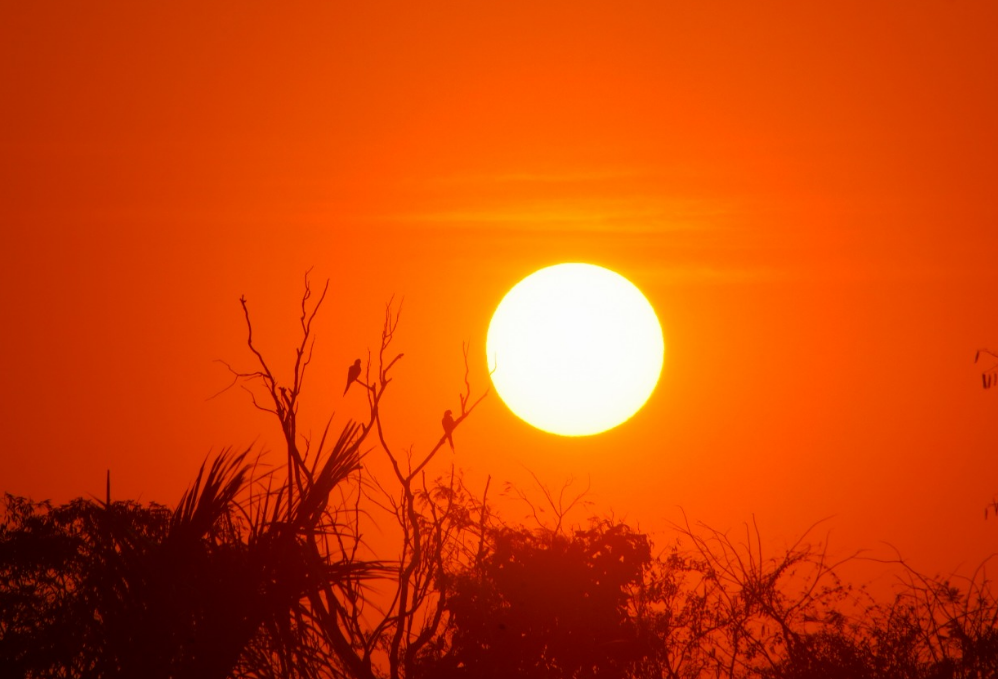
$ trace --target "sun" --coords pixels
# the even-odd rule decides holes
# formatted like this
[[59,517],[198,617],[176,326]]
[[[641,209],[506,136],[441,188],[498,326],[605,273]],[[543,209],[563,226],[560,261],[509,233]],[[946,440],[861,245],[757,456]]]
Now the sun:
[[488,330],[486,350],[493,383],[502,400],[520,418],[539,429],[564,436],[594,435],[615,427],[632,417],[653,393],[662,370],[665,348],[661,326],[652,306],[638,288],[621,275],[602,267],[581,263],[564,263],[544,268],[523,279],[508,292],[495,310]]

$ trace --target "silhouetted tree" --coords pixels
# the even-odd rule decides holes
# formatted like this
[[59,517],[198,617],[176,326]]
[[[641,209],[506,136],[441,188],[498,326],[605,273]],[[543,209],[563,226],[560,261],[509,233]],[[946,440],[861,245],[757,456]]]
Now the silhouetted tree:
[[[391,679],[411,676],[421,649],[436,641],[444,618],[445,591],[440,585],[444,565],[458,562],[470,543],[477,540],[488,512],[485,502],[487,487],[480,502],[474,500],[452,467],[449,476],[428,484],[425,471],[443,445],[449,432],[444,432],[424,454],[417,456],[410,445],[402,455],[384,433],[382,401],[392,380],[391,370],[404,356],[392,350],[401,312],[389,302],[386,306],[380,345],[373,358],[369,355],[363,380],[355,376],[356,383],[367,389],[368,417],[360,426],[348,425],[341,436],[353,451],[372,436],[393,470],[391,478],[379,479],[355,466],[354,483],[317,486],[313,479],[317,457],[310,458],[310,441],[297,433],[297,406],[312,351],[311,322],[325,295],[325,289],[310,312],[306,303],[311,295],[307,280],[301,315],[302,341],[297,350],[292,381],[286,386],[280,383],[253,342],[252,323],[245,298],[241,300],[248,331],[247,343],[258,364],[258,369],[244,373],[233,369],[234,383],[262,387],[262,397],[253,396],[253,404],[277,417],[287,445],[288,476],[275,501],[293,507],[307,497],[317,497],[316,520],[296,533],[314,565],[369,563],[380,567],[378,588],[369,587],[371,569],[339,570],[337,579],[314,574],[299,603],[293,625],[295,634],[310,639],[320,639],[330,653],[327,671],[338,675],[374,679],[384,668]],[[375,559],[362,539],[366,529],[378,514],[396,524],[400,545],[390,561]],[[469,380],[468,347],[464,346],[464,390],[459,395],[459,412],[450,430],[462,424],[488,392],[473,399]],[[320,458],[329,424],[317,448]]]
[[[57,508],[8,497],[0,539],[0,649],[0,676],[47,677],[228,677],[239,667],[243,673],[268,674],[265,666],[252,666],[245,653],[254,644],[272,649],[265,662],[306,670],[315,647],[287,634],[289,616],[293,617],[300,597],[312,585],[308,554],[302,550],[294,535],[308,521],[292,513],[291,523],[251,525],[241,514],[235,498],[247,487],[248,471],[244,455],[225,452],[203,468],[175,511],[125,502],[101,503],[81,499]],[[332,579],[373,570],[370,563],[328,564],[321,576]],[[328,473],[318,478],[331,482]],[[299,670],[306,677],[317,673]]]
[[474,567],[448,576],[448,647],[424,659],[419,676],[493,678],[517,677],[572,678],[621,678],[629,676],[637,661],[647,652],[653,640],[641,637],[630,610],[631,590],[640,584],[652,559],[648,538],[621,523],[595,521],[588,528],[566,533],[499,526],[488,534],[489,550]]
[[0,535],[0,677],[113,676],[121,665],[127,665],[132,649],[121,643],[129,605],[128,582],[123,575],[154,546],[162,543],[168,531],[171,513],[166,508],[121,502],[102,506],[84,499],[57,507],[7,495]]
[[371,389],[372,415],[367,426],[346,422],[338,436],[329,437],[329,425],[316,446],[298,436],[296,418],[299,399],[313,344],[312,323],[326,292],[309,308],[311,292],[307,277],[301,315],[302,337],[289,386],[280,383],[254,345],[247,301],[240,299],[248,328],[247,344],[261,366],[252,373],[235,373],[234,383],[249,380],[263,384],[267,400],[252,402],[278,417],[287,446],[287,466],[254,479],[244,454],[224,453],[201,471],[175,511],[81,500],[60,509],[9,499],[0,541],[4,610],[0,617],[0,676],[186,677],[271,676],[319,677],[339,672],[362,677],[361,668],[349,667],[352,649],[337,648],[341,639],[325,595],[336,583],[361,581],[392,570],[341,548],[338,510],[329,503],[334,490],[360,470],[360,447],[370,431],[387,381],[385,368],[380,389]]
[[801,652],[803,641],[809,630],[839,626],[843,621],[838,607],[849,597],[851,589],[839,580],[836,569],[843,560],[830,560],[825,546],[814,546],[806,541],[814,526],[786,549],[766,558],[757,526],[746,527],[743,543],[734,542],[728,534],[701,524],[696,529],[688,523],[677,527],[682,540],[690,544],[684,566],[690,580],[685,587],[698,594],[693,603],[706,620],[697,623],[694,635],[700,668],[720,676],[749,676],[772,668],[785,658]]

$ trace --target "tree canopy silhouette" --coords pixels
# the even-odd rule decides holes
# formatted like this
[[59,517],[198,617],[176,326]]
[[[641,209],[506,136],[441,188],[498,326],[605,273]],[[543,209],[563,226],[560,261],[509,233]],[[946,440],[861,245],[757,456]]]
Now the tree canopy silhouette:
[[642,638],[629,610],[631,590],[639,586],[652,560],[649,539],[620,523],[594,521],[589,528],[576,530],[571,534],[500,526],[489,533],[489,552],[474,566],[448,577],[449,648],[437,658],[427,658],[419,676],[500,678],[513,676],[529,678],[627,677],[650,646],[650,639]]

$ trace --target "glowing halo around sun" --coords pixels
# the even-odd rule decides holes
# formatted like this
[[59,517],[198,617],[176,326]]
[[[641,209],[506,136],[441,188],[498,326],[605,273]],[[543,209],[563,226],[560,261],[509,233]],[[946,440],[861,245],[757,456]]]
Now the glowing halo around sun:
[[567,263],[544,268],[523,279],[508,292],[495,310],[488,330],[486,350],[493,383],[503,402],[520,418],[539,429],[564,436],[583,436],[603,432],[625,422],[641,408],[655,389],[663,365],[665,348],[661,326],[651,305],[637,287],[617,273],[592,264]]

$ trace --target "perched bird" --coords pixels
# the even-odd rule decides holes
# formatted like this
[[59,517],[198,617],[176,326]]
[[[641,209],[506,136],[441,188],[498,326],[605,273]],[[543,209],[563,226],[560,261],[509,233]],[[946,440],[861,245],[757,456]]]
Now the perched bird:
[[352,383],[358,379],[362,370],[361,365],[361,361],[358,357],[348,370],[348,373],[346,387],[343,393],[346,394]]
[[455,427],[455,422],[452,416],[452,410],[446,410],[443,415],[442,424],[446,437],[451,448],[454,449],[454,445],[452,437],[452,433]]

